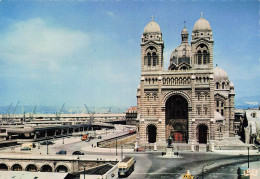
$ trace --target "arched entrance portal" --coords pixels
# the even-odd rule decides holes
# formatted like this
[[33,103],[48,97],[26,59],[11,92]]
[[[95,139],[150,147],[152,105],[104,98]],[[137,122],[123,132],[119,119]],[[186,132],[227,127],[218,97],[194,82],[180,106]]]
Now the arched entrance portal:
[[199,143],[203,143],[206,144],[207,142],[207,137],[208,127],[204,124],[202,124],[198,126],[197,129],[197,139]]
[[157,130],[156,126],[152,124],[151,124],[147,126],[147,130],[148,140],[149,143],[155,143],[156,142]]
[[188,143],[188,103],[186,99],[183,96],[179,95],[172,95],[166,102],[165,110],[166,120],[166,137],[167,139],[170,135],[174,142],[184,142]]

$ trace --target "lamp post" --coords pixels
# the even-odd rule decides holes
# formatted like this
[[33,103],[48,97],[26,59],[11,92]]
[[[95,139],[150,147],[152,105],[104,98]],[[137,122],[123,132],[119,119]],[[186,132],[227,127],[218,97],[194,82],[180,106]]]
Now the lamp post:
[[64,135],[63,137],[63,145],[64,143]]
[[40,149],[40,142],[38,140],[38,149]]
[[123,146],[121,146],[121,160],[123,160]]
[[48,140],[46,141],[47,143],[47,156],[48,154]]
[[87,166],[83,165],[84,169],[84,179],[85,179],[85,167]]
[[210,163],[209,163],[203,166],[202,169],[202,179],[204,179],[204,167],[208,166],[213,164],[214,162]]
[[249,146],[248,148],[248,170],[249,168]]
[[116,140],[116,157],[117,155],[117,138]]

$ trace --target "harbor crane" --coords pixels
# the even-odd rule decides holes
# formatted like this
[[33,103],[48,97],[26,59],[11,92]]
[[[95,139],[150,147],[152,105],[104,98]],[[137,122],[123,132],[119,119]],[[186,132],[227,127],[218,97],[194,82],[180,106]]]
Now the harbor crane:
[[6,119],[7,123],[10,123],[11,115],[11,113],[12,103],[11,103],[8,108],[6,115],[7,116]]
[[13,120],[15,117],[15,113],[20,102],[21,101],[18,101],[13,112]]
[[31,113],[29,118],[30,122],[33,121],[33,117],[35,113],[37,106],[36,104],[35,106],[32,113]]
[[88,105],[84,104],[85,108],[86,108],[87,112],[88,113],[90,117],[89,124],[92,124],[94,122],[95,108],[93,112],[90,112],[90,111],[87,106]]
[[65,103],[64,103],[61,108],[58,114],[56,111],[56,120],[60,120],[60,116],[63,109],[65,105]]

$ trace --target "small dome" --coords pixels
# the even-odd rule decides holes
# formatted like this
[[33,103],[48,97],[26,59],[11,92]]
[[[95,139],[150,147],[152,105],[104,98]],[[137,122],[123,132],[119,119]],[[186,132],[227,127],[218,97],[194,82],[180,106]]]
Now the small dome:
[[234,90],[234,83],[232,81],[230,84],[230,88],[233,88]]
[[211,31],[212,30],[210,25],[208,21],[202,17],[197,21],[196,22],[193,28],[193,31],[205,31],[206,30]]
[[183,35],[187,34],[188,35],[189,34],[187,29],[185,28],[187,27],[184,27],[181,33]]
[[229,80],[228,79],[228,75],[226,71],[221,68],[217,67],[215,67],[214,70],[214,75],[215,81]]
[[145,26],[144,31],[143,35],[144,34],[151,33],[161,33],[161,30],[159,25],[153,20],[152,20]]

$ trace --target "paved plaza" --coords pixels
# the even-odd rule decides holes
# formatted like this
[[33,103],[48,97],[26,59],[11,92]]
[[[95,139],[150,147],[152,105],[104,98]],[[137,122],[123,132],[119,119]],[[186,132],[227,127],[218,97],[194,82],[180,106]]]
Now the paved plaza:
[[[115,157],[120,159],[121,155],[128,156],[132,156],[136,158],[136,163],[134,172],[127,178],[133,179],[140,178],[179,178],[189,169],[193,176],[201,177],[202,170],[202,166],[209,165],[204,168],[204,176],[207,178],[236,178],[238,174],[236,174],[238,166],[247,165],[247,158],[248,150],[216,150],[213,152],[200,152],[178,151],[179,157],[175,157],[171,158],[162,156],[162,151],[154,151],[136,152],[132,149],[127,149],[118,147],[118,149],[114,148],[102,148],[96,147],[98,141],[127,133],[127,129],[122,126],[118,125],[115,130],[105,130],[97,131],[95,135],[102,136],[102,139],[94,139],[88,142],[82,141],[80,136],[72,136],[68,138],[61,138],[54,140],[55,144],[51,145],[48,145],[48,156],[47,153],[47,145],[38,145],[30,151],[20,151],[20,147],[8,148],[0,151],[0,156],[15,155],[23,155],[28,158],[37,156],[38,157],[50,156],[57,157],[56,153],[60,150],[66,150],[68,155],[59,157],[63,158],[72,157],[77,158],[78,156],[72,156],[72,152],[78,150],[86,154],[78,157],[83,159],[86,158],[111,158]],[[260,168],[260,153],[256,150],[250,150],[250,168]]]

